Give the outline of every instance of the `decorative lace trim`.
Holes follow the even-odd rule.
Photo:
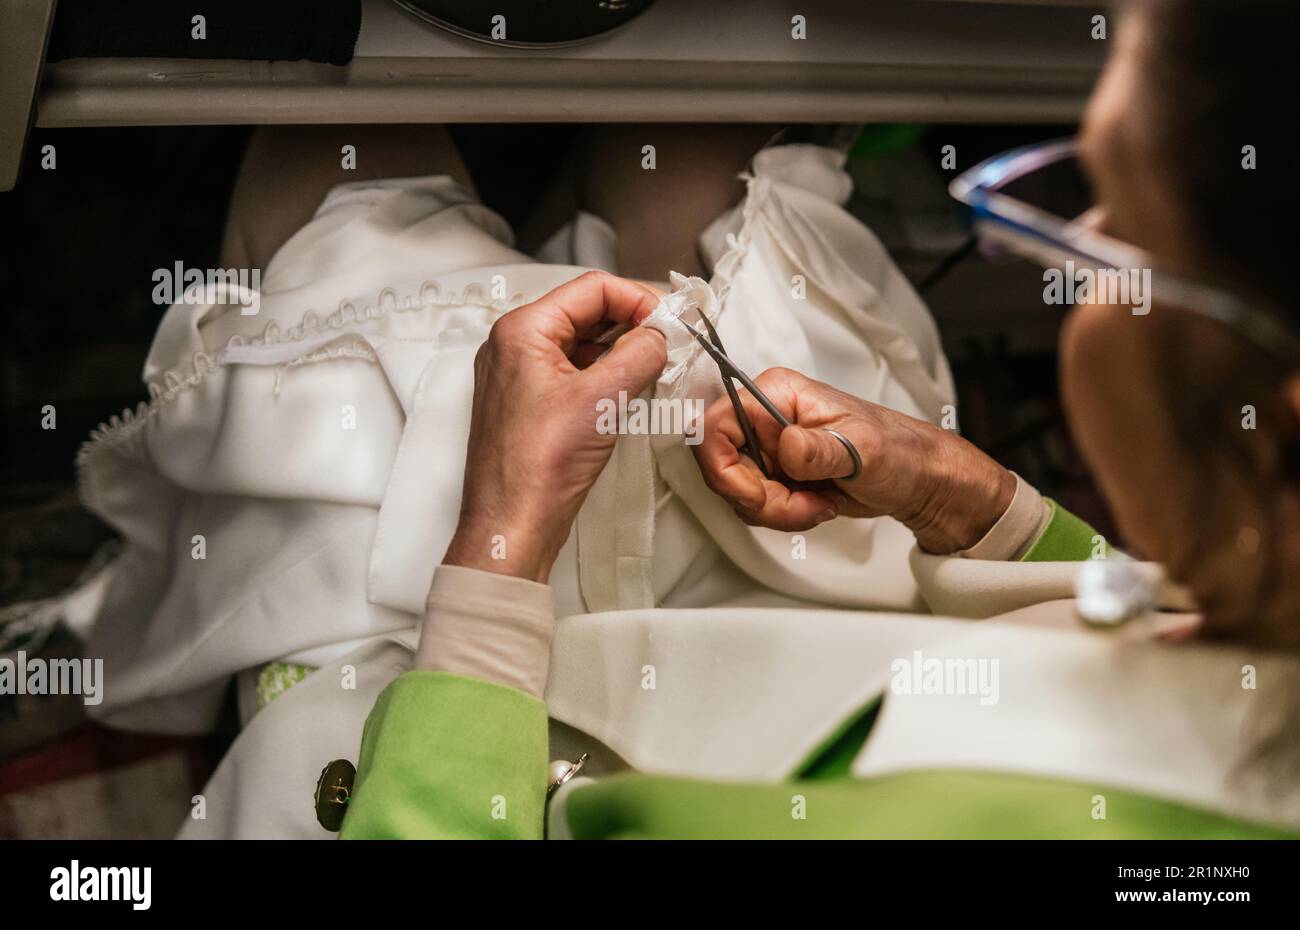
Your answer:
[[[771,180],[745,171],[739,176],[746,184],[746,196],[742,205],[742,222],[739,232],[727,234],[725,240],[728,247],[714,265],[713,273],[709,280],[710,285],[714,288],[720,316],[723,311],[731,288],[732,280],[751,245],[753,228],[759,213],[771,190]]]
[[[426,280],[417,294],[400,301],[394,288],[384,287],[375,304],[358,309],[353,299],[341,300],[336,310],[322,320],[316,310],[308,310],[297,325],[284,329],[275,321],[268,322],[261,335],[247,339],[237,333],[227,341],[226,347],[252,345],[279,345],[310,341],[336,331],[342,336],[348,326],[383,318],[390,313],[419,311],[434,307],[476,306],[505,312],[523,304],[525,295],[517,292],[506,299],[490,299],[481,283],[470,283],[458,294],[442,296],[436,283]],[[129,438],[179,394],[194,387],[229,364],[222,353],[197,352],[193,355],[188,367],[184,363],[166,371],[158,378],[146,384],[151,398],[99,424],[81,446],[77,455],[77,469],[82,470],[90,456],[106,445],[115,445]],[[372,362],[377,359],[369,346],[360,351],[357,343],[310,352],[290,362],[277,366],[274,391],[278,394],[282,372],[298,365],[340,358],[364,358]]]
[[[381,289],[375,305],[358,309],[352,299],[341,300],[336,310],[322,320],[316,310],[307,311],[299,323],[284,330],[274,320],[268,323],[260,336],[248,339],[236,334],[227,341],[227,345],[272,345],[308,341],[331,331],[340,331],[353,324],[379,319],[391,312],[409,312],[433,307],[478,306],[505,312],[523,304],[525,295],[517,292],[505,300],[489,298],[483,286],[475,281],[458,293],[444,297],[434,281],[423,281],[417,297],[410,295],[400,302],[393,287]],[[187,369],[183,363],[164,372],[160,378],[146,383],[151,398],[110,418],[93,429],[77,453],[78,484],[83,501],[90,501],[84,471],[89,458],[99,450],[120,444],[138,432],[149,418],[155,416],[180,393],[192,388],[227,365],[223,352],[214,355],[206,352],[195,353]],[[741,175],[747,186],[740,231],[726,234],[727,249],[716,263],[708,283],[715,290],[719,317],[724,311],[734,275],[751,245],[753,226],[772,186],[770,179],[747,172]],[[364,356],[345,350],[326,349],[327,356],[315,351],[277,368],[275,389],[278,393],[282,371],[292,366],[335,358]]]

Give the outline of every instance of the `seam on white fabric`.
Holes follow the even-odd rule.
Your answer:
[[[278,397],[281,389],[283,375],[293,368],[320,362],[348,358],[363,360],[372,363],[378,363],[378,356],[365,342],[357,341],[314,351],[288,362],[275,366],[272,395]]]

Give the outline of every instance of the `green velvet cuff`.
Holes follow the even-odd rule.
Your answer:
[[[1042,534],[1021,559],[1022,562],[1085,561],[1093,557],[1094,539],[1098,534],[1093,528],[1052,500],[1044,498],[1052,509],[1051,519]]]
[[[381,693],[366,723],[353,793],[340,836],[347,838],[542,838],[547,771],[547,717],[544,703],[524,692],[494,683],[440,672],[412,671],[399,676]]]

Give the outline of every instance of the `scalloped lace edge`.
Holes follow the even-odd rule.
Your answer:
[[[299,323],[283,330],[276,321],[269,321],[260,335],[248,339],[237,334],[227,340],[226,347],[304,342],[336,330],[341,338],[346,335],[345,327],[382,318],[391,313],[423,310],[431,307],[476,306],[507,311],[523,303],[523,293],[517,293],[506,299],[488,299],[481,284],[472,283],[457,294],[443,296],[434,282],[426,280],[421,286],[418,300],[410,296],[399,303],[394,287],[384,287],[374,305],[358,309],[353,298],[341,300],[337,309],[323,320],[315,309],[306,311]],[[194,353],[187,366],[184,362],[163,372],[159,378],[145,382],[150,398],[111,417],[94,428],[77,452],[77,466],[79,473],[90,457],[98,451],[126,440],[181,393],[194,387],[229,364],[225,359],[223,351]],[[354,345],[308,352],[302,357],[277,367],[275,391],[279,391],[281,371],[298,365],[346,357],[376,359],[373,352],[357,352]]]

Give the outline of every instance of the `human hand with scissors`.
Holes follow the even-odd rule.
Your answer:
[[[704,414],[702,441],[693,450],[707,486],[731,503],[739,517],[748,523],[785,531],[803,531],[838,516],[859,517],[891,516],[910,527],[923,550],[946,555],[977,543],[1008,508],[1016,488],[1015,476],[956,433],[845,393],[789,369],[772,368],[752,379],[754,384],[790,425],[784,427],[748,389],[737,392],[769,477],[744,450],[748,444],[742,421],[728,396],[718,399]]]

